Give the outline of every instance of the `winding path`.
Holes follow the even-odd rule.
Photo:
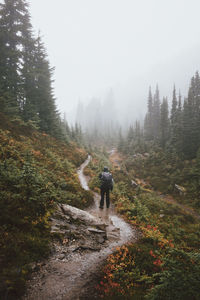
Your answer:
[[[94,193],[94,203],[87,211],[106,226],[107,239],[106,242],[102,243],[100,251],[78,252],[80,253],[75,252],[65,259],[61,261],[53,255],[50,258],[30,282],[28,292],[24,300],[62,300],[95,299],[95,294],[93,294],[95,280],[96,280],[102,265],[105,261],[108,255],[115,251],[116,247],[121,246],[126,243],[137,239],[137,232],[119,216],[116,213],[113,206],[108,209],[99,210],[99,204],[100,196],[96,193]],[[77,172],[78,174],[81,185],[85,190],[89,190],[88,183],[88,179],[84,174],[84,169],[89,163],[92,157],[88,156],[87,160],[83,163]]]

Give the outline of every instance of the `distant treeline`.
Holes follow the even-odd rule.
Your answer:
[[[136,151],[148,151],[150,145],[154,146],[156,145],[161,147],[165,150],[173,151],[185,159],[194,159],[200,146],[200,77],[197,71],[195,75],[191,80],[187,98],[182,99],[181,94],[177,95],[175,85],[173,91],[171,110],[169,107],[168,100],[165,96],[161,103],[158,86],[157,85],[155,93],[153,96],[152,93],[151,88],[149,89],[147,113],[143,125],[136,121],[135,125],[130,127],[125,137],[119,132],[119,150],[129,153],[132,153]]]
[[[107,92],[104,103],[101,99],[93,97],[87,105],[86,105],[79,101],[77,108],[76,121],[81,127],[84,133],[84,138],[87,143],[93,145],[101,146],[102,145],[106,145],[110,147],[112,144],[114,145],[118,137],[118,133],[120,125],[119,126],[118,114],[116,109],[115,104],[114,94],[112,88]]]

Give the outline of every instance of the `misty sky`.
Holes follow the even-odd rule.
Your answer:
[[[55,92],[59,109],[68,113],[75,107],[79,99],[86,101],[93,96],[102,96],[112,86],[117,100],[132,106],[140,113],[145,104],[149,85],[155,88],[156,82],[160,85],[161,96],[171,96],[174,82],[182,94],[186,94],[190,78],[196,70],[200,70],[200,0],[59,0],[55,1],[49,0],[30,0],[30,10],[32,17],[32,23],[36,32],[40,28],[49,56],[51,65],[56,67],[55,76]]]

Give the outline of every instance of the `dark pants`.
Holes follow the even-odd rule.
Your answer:
[[[106,205],[108,209],[110,205],[110,199],[109,195],[110,189],[108,188],[104,189],[106,188],[101,188],[101,196],[100,207],[103,207],[104,205],[104,196],[106,193]]]

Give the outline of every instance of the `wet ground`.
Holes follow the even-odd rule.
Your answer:
[[[97,282],[100,270],[108,255],[115,251],[116,247],[120,246],[126,243],[133,241],[137,239],[137,232],[120,217],[116,213],[112,203],[110,208],[99,209],[100,196],[94,192],[94,204],[89,208],[85,214],[81,211],[75,209],[75,213],[85,216],[85,215],[92,219],[97,225],[91,228],[80,226],[80,233],[85,227],[87,232],[91,231],[95,237],[96,244],[98,242],[98,247],[90,247],[88,246],[80,247],[80,243],[77,244],[76,240],[72,241],[67,245],[55,245],[54,253],[52,255],[47,261],[43,263],[38,271],[33,274],[33,278],[29,281],[27,294],[24,298],[24,300],[62,300],[85,299],[97,299],[98,297],[95,292],[94,286]],[[89,156],[87,160],[83,163],[78,171],[79,180],[83,188],[89,190],[88,183],[89,178],[84,175],[83,171],[90,161],[91,157]],[[102,226],[103,230],[96,229]],[[106,239],[105,237],[103,229],[106,233]],[[75,250],[70,251],[70,247]],[[98,234],[103,235],[104,239]],[[83,239],[87,239],[85,235]]]

